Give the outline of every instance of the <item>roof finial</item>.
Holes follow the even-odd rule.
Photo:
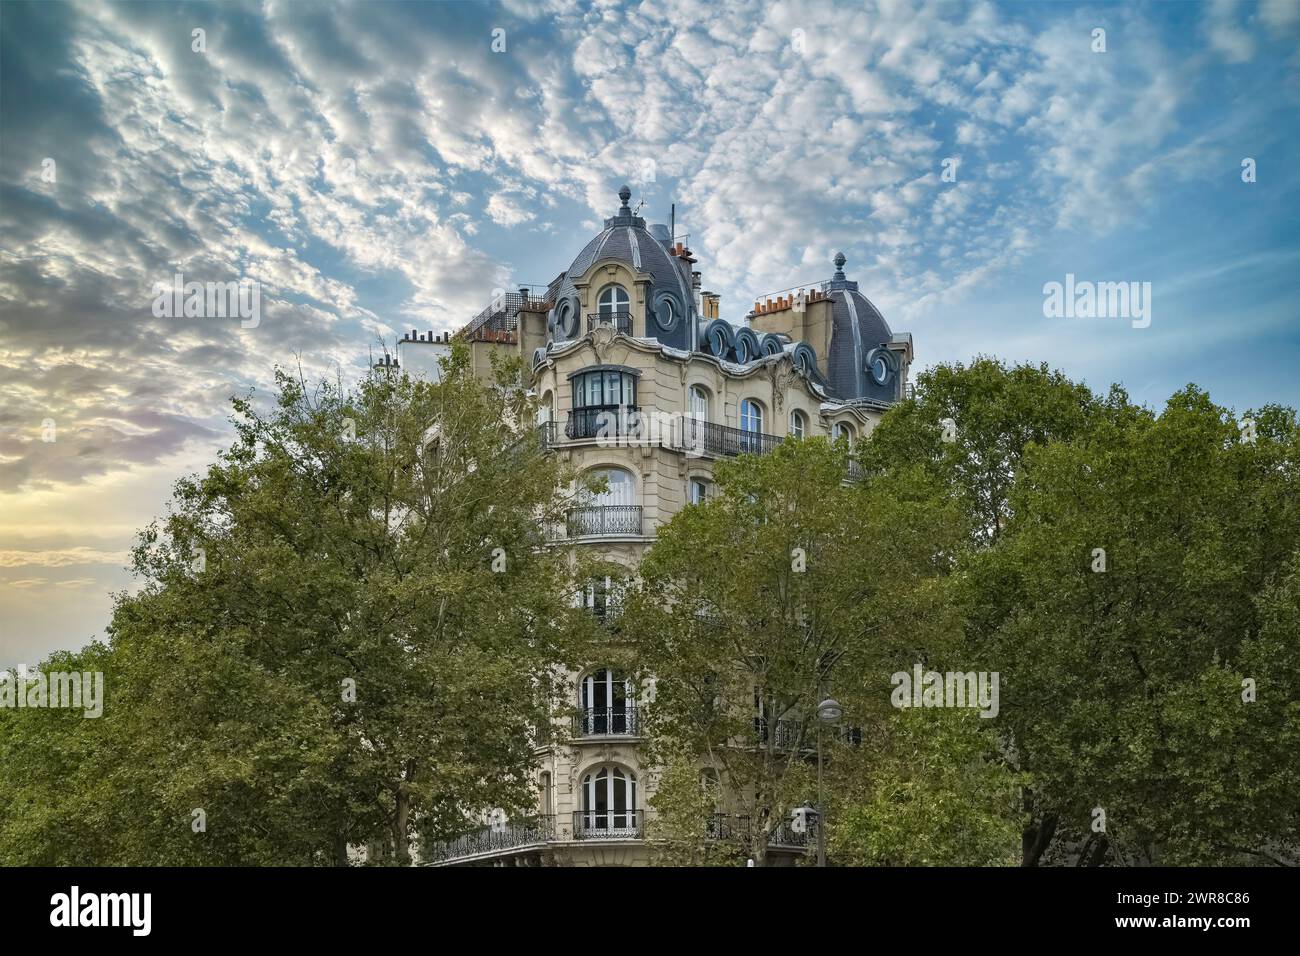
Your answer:
[[[845,280],[846,277],[843,268],[847,260],[842,250],[836,254],[833,261],[837,269],[833,279],[839,281]]]
[[[625,184],[620,189],[618,194],[622,204],[618,214],[631,216],[631,211],[629,207],[629,202],[631,194],[630,188]]]

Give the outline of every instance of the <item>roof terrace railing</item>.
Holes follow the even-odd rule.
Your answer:
[[[543,287],[529,286],[521,286],[518,291],[506,292],[494,297],[487,307],[472,319],[464,328],[460,334],[466,337],[471,337],[482,330],[514,332],[518,327],[518,313],[522,310],[543,310],[550,307],[549,291],[545,291],[540,295],[535,293]]]

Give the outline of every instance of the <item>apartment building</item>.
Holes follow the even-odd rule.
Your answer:
[[[551,285],[501,293],[456,335],[469,343],[475,368],[488,375],[493,351],[523,359],[529,385],[540,399],[543,441],[581,474],[604,476],[607,490],[577,503],[555,535],[557,545],[582,549],[631,572],[655,539],[656,530],[681,509],[710,496],[715,462],[737,454],[763,454],[788,438],[824,435],[854,443],[866,439],[885,410],[905,395],[912,356],[911,334],[896,334],[846,273],[843,253],[834,256],[835,274],[815,287],[786,290],[757,299],[740,324],[723,320],[720,297],[704,289],[696,257],[664,224],[649,224],[629,208],[630,190],[622,187],[617,210]],[[612,660],[594,660],[571,676],[572,718],[559,719],[537,749],[537,813],[522,821],[491,814],[481,829],[453,841],[422,849],[422,861],[431,865],[646,865],[655,859],[646,837],[657,772],[642,758],[642,704],[632,683]],[[591,582],[579,600],[610,629],[611,648],[616,645],[619,604],[616,576]],[[412,331],[399,342],[398,361],[406,368],[434,368],[449,339]],[[805,835],[786,825],[770,843],[774,855],[805,853]],[[737,821],[718,820],[710,832],[726,840]]]

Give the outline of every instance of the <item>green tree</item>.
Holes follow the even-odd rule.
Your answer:
[[[80,814],[97,863],[345,863],[348,844],[369,844],[394,864],[410,861],[413,840],[451,834],[466,827],[465,808],[531,809],[532,730],[544,722],[555,700],[549,676],[587,624],[570,606],[572,575],[564,557],[542,547],[540,528],[560,517],[561,465],[538,446],[529,402],[506,367],[493,388],[475,381],[465,351],[456,349],[439,383],[376,375],[350,394],[328,383],[314,390],[281,373],[277,406],[265,415],[248,400],[235,401],[237,440],[203,476],[178,481],[170,515],[143,533],[133,561],[143,587],[117,603],[104,665],[110,684],[105,716],[54,735],[69,751],[76,788],[45,813],[56,821]],[[7,851],[25,862],[67,860],[53,824],[32,816],[35,799],[23,786],[0,797],[0,846],[8,830],[47,837]],[[37,768],[48,727],[9,747]],[[195,833],[193,810],[202,808],[207,828]]]
[[[1010,368],[995,358],[981,357],[969,364],[938,365],[919,374],[914,398],[897,404],[885,415],[859,453],[864,472],[875,475],[919,466],[947,494],[959,501],[968,518],[973,543],[984,544],[994,539],[1010,515],[1009,498],[1016,474],[1030,445],[1082,435],[1106,410],[1126,407],[1123,391],[1116,391],[1106,403],[1099,402],[1085,386],[1071,382],[1061,373],[1042,365],[1021,364]]]
[[[884,726],[864,728],[861,750],[844,753],[839,761],[828,823],[830,855],[845,864],[875,866],[973,866],[1006,865],[1017,863],[1021,829],[1020,788],[1025,781],[1000,758],[998,742],[989,722],[973,711],[917,708],[900,710],[884,719]]]
[[[1023,836],[1022,861],[1210,863],[1269,859],[1282,846],[1296,847],[1300,805],[1297,775],[1295,679],[1300,660],[1294,613],[1294,570],[1300,534],[1300,437],[1291,411],[1272,407],[1252,416],[1258,436],[1250,442],[1230,415],[1192,387],[1173,396],[1159,417],[1136,409],[1096,422],[1088,433],[1028,450],[1008,502],[1013,519],[997,545],[969,559],[970,654],[1002,675],[1001,727],[1015,767],[1033,775],[1025,806],[1032,818]],[[1255,701],[1242,699],[1247,678],[1258,688]]]
[[[824,694],[833,692],[846,704],[846,726],[889,704],[888,673],[960,631],[938,579],[948,572],[965,529],[955,506],[935,499],[914,475],[912,483],[885,477],[860,488],[845,484],[846,447],[814,439],[786,442],[767,455],[717,463],[717,494],[703,504],[682,510],[664,529],[641,565],[641,586],[630,603],[628,625],[634,633],[641,674],[654,686],[648,721],[655,754],[687,755],[696,768],[715,772],[727,797],[716,810],[746,822],[737,832],[745,854],[763,866],[772,832],[787,822],[793,808],[815,797],[811,756],[816,739],[816,707]],[[846,746],[841,731],[828,730],[827,751]],[[699,822],[687,821],[677,829],[692,832]]]

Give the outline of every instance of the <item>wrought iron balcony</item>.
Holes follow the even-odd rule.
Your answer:
[[[486,826],[450,840],[433,843],[422,852],[422,862],[434,863],[542,844],[555,839],[555,816],[547,815],[519,821],[509,821],[493,826]]]
[[[573,839],[578,840],[605,840],[640,839],[644,832],[644,810],[582,810],[573,812]]]
[[[634,704],[627,704],[622,707],[608,708],[586,708],[574,717],[574,737],[611,736],[636,736],[639,732],[639,723],[637,710]]]
[[[771,721],[763,717],[754,717],[754,724],[757,741],[760,746],[766,746],[770,741],[776,750],[808,749],[812,744],[803,737],[803,726],[800,721],[783,719]]]
[[[768,836],[768,845],[778,847],[807,847],[809,838],[809,831],[797,832],[793,829],[792,824],[783,822],[773,829]]]
[[[617,332],[630,335],[632,331],[632,316],[630,311],[604,311],[587,315],[587,331],[590,332],[599,325],[612,325]]]
[[[751,839],[753,835],[750,818],[746,816],[715,813],[706,820],[706,838],[710,840],[731,841],[742,839]],[[784,822],[775,827],[768,835],[768,846],[802,848],[808,846],[808,832],[796,833],[790,823]]]
[[[636,406],[589,406],[569,410],[564,434],[571,440],[594,439],[629,435],[640,426],[640,409]]]
[[[567,513],[565,532],[568,538],[603,535],[642,535],[642,505],[606,505],[572,508]]]
[[[696,454],[719,456],[730,456],[744,454],[764,454],[772,451],[783,441],[782,437],[699,420],[688,416],[683,418],[679,432],[681,449]]]
[[[543,450],[548,450],[554,445],[557,439],[557,424],[553,421],[541,422],[538,426],[539,444]]]

